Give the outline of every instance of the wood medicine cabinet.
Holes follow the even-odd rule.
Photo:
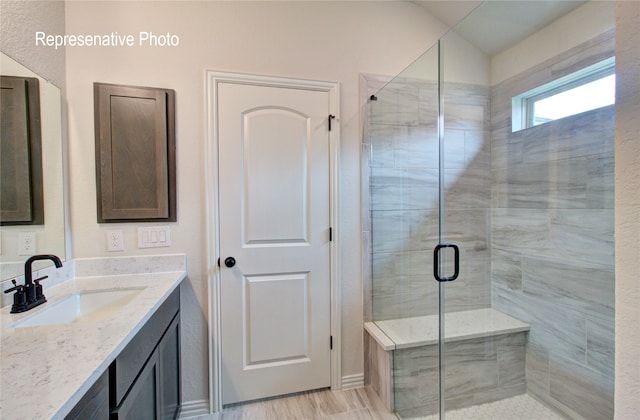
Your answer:
[[[98,222],[176,221],[175,117],[175,94],[173,90],[158,88],[126,86],[100,83],[94,83],[97,203]]]

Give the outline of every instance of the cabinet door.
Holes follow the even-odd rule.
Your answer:
[[[158,347],[160,388],[160,414],[159,418],[163,420],[175,419],[179,416],[181,402],[180,371],[180,344],[179,321],[179,313],[178,313],[167,330],[163,338]]]
[[[65,420],[109,420],[109,391],[108,372],[105,372],[88,391],[65,418]]]
[[[131,389],[118,408],[112,410],[112,420],[126,420],[157,419],[159,411],[159,386],[160,382],[158,368],[158,353],[154,352],[141,372]]]
[[[98,222],[154,221],[176,221],[175,176],[174,92],[167,89],[94,83],[94,91]]]
[[[113,394],[112,405],[118,407],[140,372],[149,358],[154,353],[173,320],[179,312],[180,300],[180,292],[177,288],[165,301],[118,356],[111,366],[112,374],[112,381],[111,386]]]

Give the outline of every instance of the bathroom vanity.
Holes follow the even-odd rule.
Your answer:
[[[179,413],[180,402],[179,321],[179,289],[176,289],[165,301],[123,350],[65,418],[70,419],[109,419],[112,412],[114,419],[175,419]]]
[[[0,417],[4,419],[34,418],[43,419],[175,418],[179,412],[180,398],[180,283],[187,276],[183,265],[179,271],[150,272],[148,265],[142,273],[90,276],[78,276],[60,285],[46,290],[48,303],[25,313],[9,314],[10,307],[2,308],[1,351],[1,387]],[[59,317],[70,300],[80,301],[77,319],[65,322]],[[112,265],[119,267],[126,265],[126,260]]]

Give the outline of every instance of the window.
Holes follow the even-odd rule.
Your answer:
[[[608,59],[514,97],[512,101],[513,110],[512,121],[512,131],[517,131],[569,116],[610,105],[615,103],[615,57]]]

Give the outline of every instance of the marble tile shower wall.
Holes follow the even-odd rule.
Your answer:
[[[372,283],[372,320],[382,320],[436,314],[438,310],[437,284],[432,275],[432,249],[438,243],[439,151],[437,132],[437,86],[435,82],[406,78],[396,79],[377,95],[378,100],[370,103],[367,129],[370,151],[370,184]],[[448,312],[490,307],[490,257],[489,252],[491,185],[490,143],[488,135],[489,111],[489,91],[487,87],[466,84],[448,83],[445,87],[445,136],[446,140],[444,174],[445,179],[444,240],[457,243],[461,250],[461,276],[447,288]]]
[[[610,106],[514,133],[511,132],[511,97],[531,88],[532,82],[543,84],[571,71],[578,64],[583,66],[613,55],[613,34],[609,33],[542,65],[492,88],[492,195],[491,228],[492,306],[531,325],[527,346],[527,390],[547,403],[565,412],[572,418],[602,419],[613,418],[614,356],[614,141],[615,108]]]
[[[522,332],[488,338],[477,338],[447,343],[445,369],[445,410],[453,410],[512,397],[526,392],[525,375],[525,357],[526,335]],[[439,353],[436,345],[430,345],[394,350],[395,409],[401,418],[423,418],[438,412],[439,406]]]

